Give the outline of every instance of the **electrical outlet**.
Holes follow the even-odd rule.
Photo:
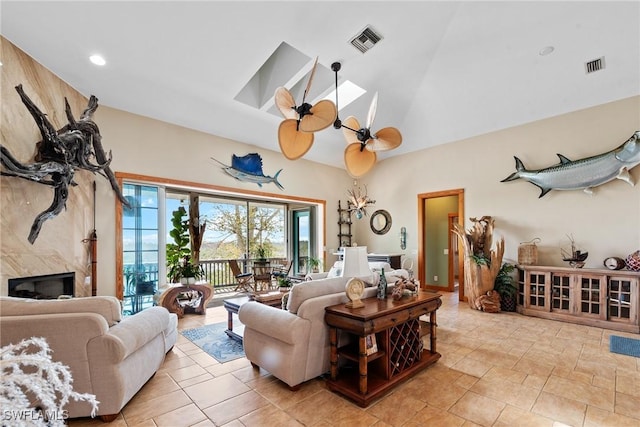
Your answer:
[[[438,280],[438,276],[436,275],[434,275],[434,281],[437,282]]]
[[[443,251],[444,255],[448,255],[449,253],[448,247],[447,249],[446,247]]]

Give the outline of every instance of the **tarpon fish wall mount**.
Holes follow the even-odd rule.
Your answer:
[[[278,177],[282,170],[283,169],[278,170],[274,176],[265,176],[262,169],[262,157],[257,153],[251,153],[241,157],[234,154],[232,156],[232,161],[231,166],[225,164],[212,157],[211,159],[219,163],[227,174],[240,181],[255,183],[260,187],[264,184],[273,182],[276,186],[282,190],[285,188],[278,182]]]
[[[527,170],[521,160],[514,156],[516,164],[516,171],[500,182],[512,181],[518,179],[523,179],[535,185],[541,189],[540,198],[552,190],[577,190],[581,189],[590,194],[592,193],[592,188],[616,179],[621,179],[633,186],[634,182],[628,171],[640,163],[640,131],[636,131],[628,140],[613,150],[597,155],[572,161],[558,153],[560,163],[543,169],[535,170]]]

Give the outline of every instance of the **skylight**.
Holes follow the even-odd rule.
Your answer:
[[[287,88],[293,97],[296,103],[301,103],[309,80],[310,73],[314,65],[315,57],[308,55],[285,42],[281,42],[274,51],[260,67],[234,98],[234,99],[247,105],[267,112],[281,118],[281,114],[275,105],[274,96],[276,88],[281,87]],[[305,102],[314,104],[323,98],[336,102],[335,87],[335,73],[323,64],[318,63],[313,79],[311,91],[307,96]],[[367,91],[347,80],[340,84],[338,94],[339,108],[341,109],[365,93]]]
[[[339,84],[338,89],[338,109],[341,110],[367,92],[366,90],[360,87],[354,83],[349,80],[345,80],[343,83]],[[327,96],[321,99],[326,99],[335,102],[336,100],[336,91],[334,88]]]
[[[368,92],[350,80],[346,80],[339,85],[338,86],[338,110],[341,110],[348,105]],[[336,90],[334,89],[327,96],[321,99],[327,99],[330,101],[336,102]]]

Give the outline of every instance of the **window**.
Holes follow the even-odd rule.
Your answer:
[[[227,259],[256,259],[260,247],[265,249],[267,258],[283,260],[291,258],[295,252],[303,257],[301,273],[306,273],[306,257],[316,253],[314,233],[314,216],[307,214],[303,230],[302,255],[297,240],[287,238],[293,229],[289,224],[293,217],[289,206],[294,202],[296,210],[316,211],[315,206],[324,206],[324,201],[302,200],[285,196],[280,200],[259,200],[243,198],[240,191],[238,195],[214,194],[216,190],[206,186],[186,189],[168,184],[166,180],[149,178],[142,183],[126,181],[126,174],[116,173],[117,177],[123,181],[123,193],[132,203],[132,209],[122,208],[122,229],[117,231],[122,240],[122,251],[115,263],[119,271],[116,295],[124,299],[125,309],[129,312],[135,312],[153,305],[153,293],[166,284],[166,244],[172,241],[169,233],[173,227],[171,223],[172,212],[182,205],[188,211],[190,194],[196,193],[199,203],[200,219],[207,222],[200,251],[200,260],[206,274],[206,280],[217,288],[233,285],[235,280],[229,271]],[[252,264],[248,261],[240,264],[245,267]]]
[[[293,239],[294,243],[293,248],[293,271],[298,274],[303,274],[307,272],[308,259],[311,254],[310,251],[310,229],[309,225],[310,219],[309,210],[305,209],[306,210],[297,210],[293,211]]]
[[[158,191],[157,187],[132,184],[124,184],[123,189],[123,195],[130,201],[132,208],[123,210],[122,227],[123,257],[124,310],[127,312],[134,313],[153,304],[153,296],[157,290],[158,284],[159,247],[158,230]]]

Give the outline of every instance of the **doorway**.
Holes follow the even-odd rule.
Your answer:
[[[303,275],[309,272],[309,259],[317,257],[315,249],[316,245],[315,222],[315,211],[314,207],[306,207],[304,208],[296,208],[292,210],[292,242],[291,249],[293,266],[292,271],[298,275]]]
[[[459,264],[459,244],[457,235],[452,232],[455,224],[459,223],[459,218],[457,212],[455,213],[449,213],[448,218],[449,242],[448,253],[448,288],[454,291],[459,288],[459,280],[460,280],[458,264]]]
[[[455,256],[458,246],[457,238],[452,240],[451,228],[454,222],[464,226],[464,189],[455,189],[436,192],[418,194],[418,277],[423,288],[431,290],[455,292],[456,276],[457,272],[458,293],[460,302],[464,300],[464,282],[463,261],[460,256]]]

